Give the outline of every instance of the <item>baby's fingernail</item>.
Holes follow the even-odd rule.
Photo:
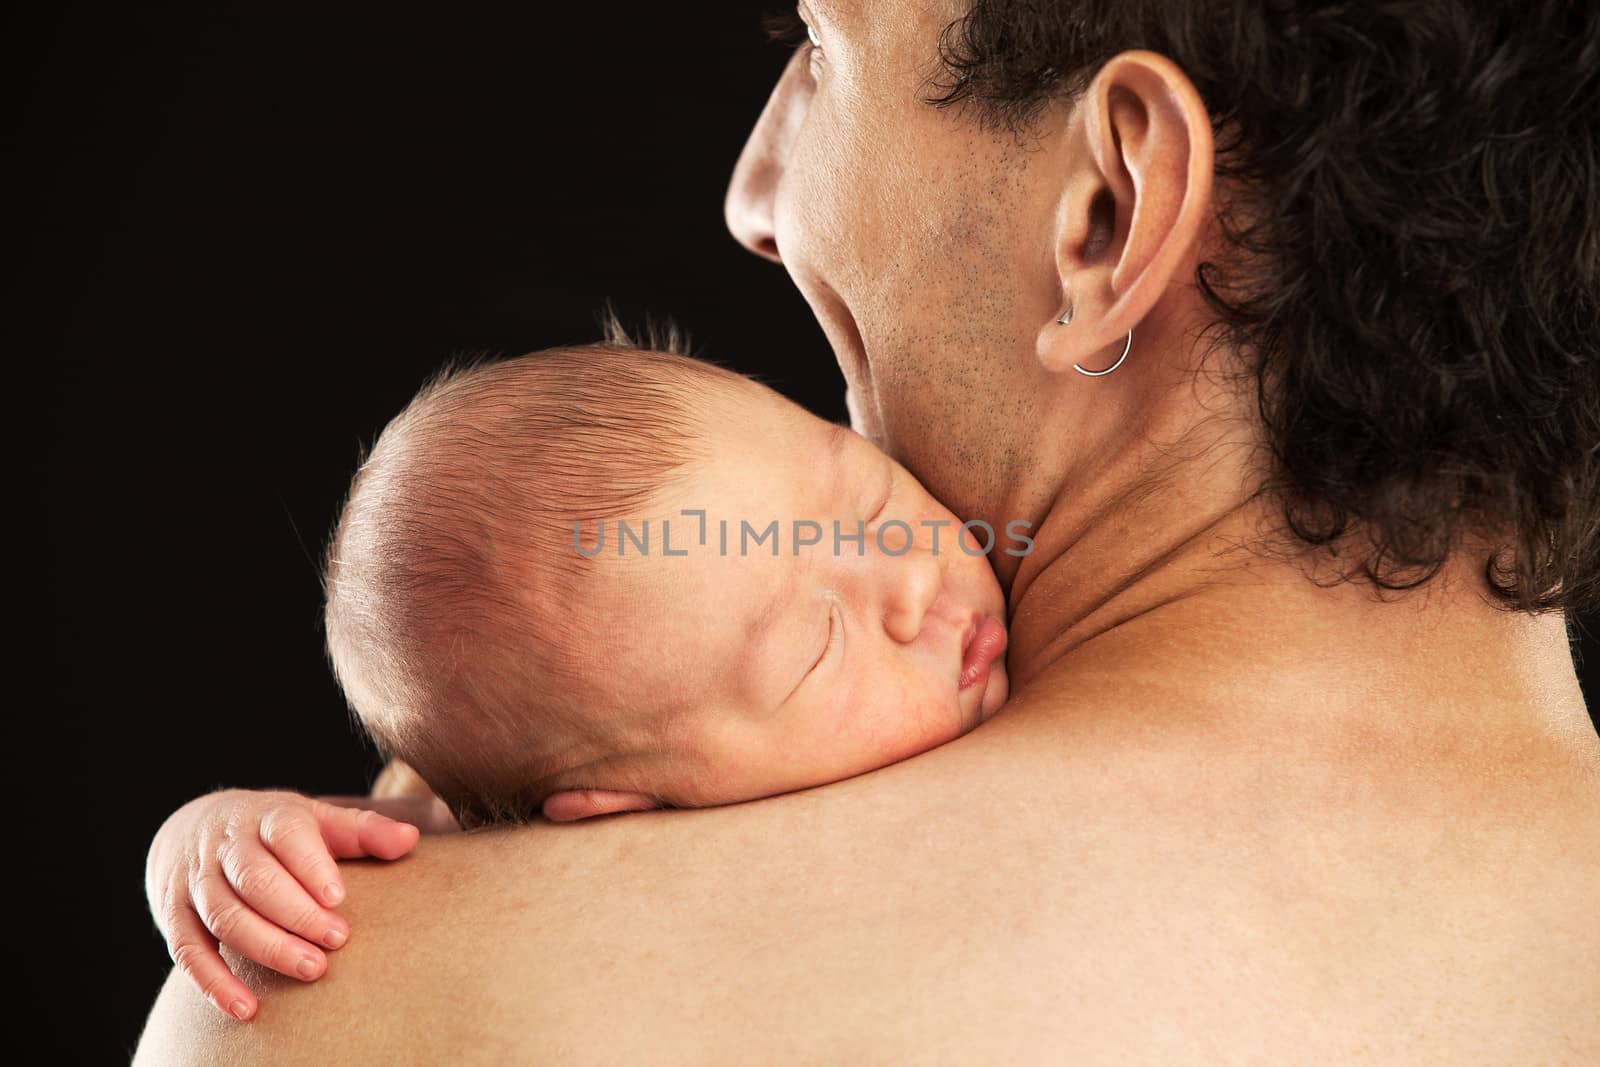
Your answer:
[[[231,1014],[237,1019],[241,1021],[247,1020],[249,1013],[249,1009],[246,1003],[241,1000],[235,1000],[231,1005],[230,1010]]]
[[[325,945],[332,949],[338,949],[346,942],[346,936],[342,931],[335,929],[330,929],[326,934],[324,940]]]
[[[325,902],[329,905],[335,905],[339,903],[343,895],[342,887],[337,883],[328,883],[323,890],[323,895]]]
[[[318,969],[317,963],[309,957],[302,959],[297,965],[297,971],[303,978],[310,979],[316,976]]]

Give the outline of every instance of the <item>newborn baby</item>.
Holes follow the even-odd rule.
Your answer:
[[[467,826],[540,814],[557,821],[657,807],[696,807],[744,801],[840,780],[895,762],[956,738],[996,712],[1006,698],[1004,603],[980,541],[900,466],[853,431],[817,418],[760,383],[682,355],[605,344],[553,350],[450,373],[426,387],[388,427],[355,478],[328,555],[326,623],[330,656],[351,706],[386,754],[407,762]]]

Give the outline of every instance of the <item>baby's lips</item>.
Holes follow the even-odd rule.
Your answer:
[[[997,617],[987,616],[975,624],[967,640],[964,651],[958,690],[964,690],[987,679],[991,665],[1003,655],[1006,649],[1008,637],[1005,625]]]

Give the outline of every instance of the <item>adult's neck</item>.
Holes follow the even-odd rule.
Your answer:
[[[1055,494],[1034,534],[1034,550],[1001,576],[1008,586],[1011,612],[1009,665],[1014,697],[1063,694],[1127,699],[1135,693],[1152,703],[1292,726],[1343,731],[1346,737],[1418,730],[1440,737],[1479,728],[1485,737],[1530,731],[1593,749],[1595,739],[1573,667],[1565,619],[1559,611],[1536,616],[1495,607],[1483,577],[1484,552],[1458,551],[1433,580],[1414,590],[1378,592],[1366,580],[1338,581],[1339,570],[1276,533],[1282,523],[1275,500],[1252,492],[1260,477],[1247,469],[1243,449],[1186,450],[1189,460],[1161,463],[1132,453],[1107,465],[1097,481]]]

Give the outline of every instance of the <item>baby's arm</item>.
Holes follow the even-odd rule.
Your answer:
[[[287,792],[224,790],[192,800],[167,819],[154,838],[146,863],[146,891],[151,910],[177,968],[219,1009],[241,1020],[252,1018],[258,1004],[252,991],[232,973],[218,951],[219,944],[282,974],[309,981],[324,974],[328,960],[319,945],[336,950],[349,938],[349,926],[333,909],[344,899],[344,887],[334,858],[373,857],[392,860],[410,851],[418,841],[419,829],[372,809],[380,805],[426,808],[426,799],[314,798]]]

